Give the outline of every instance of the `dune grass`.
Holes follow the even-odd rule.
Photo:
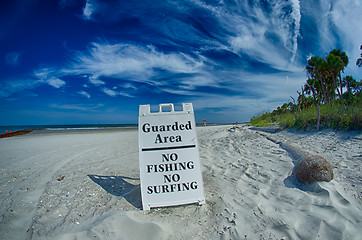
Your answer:
[[[345,102],[345,112],[340,101],[336,101],[326,104],[320,105],[320,128],[330,128],[352,130],[362,130],[362,98],[360,94]],[[276,123],[283,127],[289,128],[294,127],[298,129],[309,130],[313,130],[317,128],[317,118],[318,114],[316,105],[305,109],[299,109],[291,110],[290,108],[283,111],[279,111],[267,112],[259,116],[253,117],[250,122],[253,126],[262,127],[271,126]]]

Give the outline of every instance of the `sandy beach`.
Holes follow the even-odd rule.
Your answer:
[[[230,131],[231,126],[198,127],[197,132],[204,185],[206,204],[200,206],[196,204],[154,209],[143,212],[139,185],[138,138],[137,130],[108,130],[48,132],[36,131],[28,134],[0,140],[0,197],[0,234],[2,239],[224,239],[361,239],[362,220],[362,178],[361,174],[362,158],[362,134],[358,132],[338,132],[331,130],[309,133],[286,131],[265,134],[281,141],[286,141],[308,153],[322,155],[333,167],[335,179],[330,182],[321,182],[305,186],[298,183],[293,173],[295,162],[287,151],[261,134],[242,124],[236,131]]]

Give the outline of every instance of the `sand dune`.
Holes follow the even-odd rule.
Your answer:
[[[203,127],[197,130],[204,183],[206,204],[201,206],[191,205],[153,209],[147,212],[141,210],[142,206],[139,186],[138,147],[137,131],[114,131],[68,132],[64,134],[57,134],[36,132],[11,138],[1,139],[0,144],[1,157],[0,184],[1,197],[0,208],[0,233],[3,239],[272,239],[360,239],[362,209],[361,204],[361,142],[362,136],[358,133],[337,133],[329,130],[319,133],[299,133],[289,132],[267,133],[282,141],[289,141],[305,151],[325,157],[334,167],[335,179],[330,182],[317,183],[306,186],[300,185],[293,175],[294,162],[289,153],[277,144],[245,126],[234,132],[228,131],[230,126]]]

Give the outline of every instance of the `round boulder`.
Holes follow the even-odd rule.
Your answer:
[[[310,156],[302,160],[299,164],[296,169],[296,177],[298,181],[304,184],[308,184],[312,183],[316,181],[324,181],[328,182],[332,180],[333,178],[333,171],[331,166],[327,161],[327,160],[320,156],[316,155],[312,156]]]

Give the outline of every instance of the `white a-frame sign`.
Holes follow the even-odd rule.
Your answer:
[[[138,127],[139,135],[139,161],[143,210],[148,210],[152,207],[161,207],[194,203],[205,203],[203,184],[199,158],[198,145],[196,135],[196,127],[192,103],[182,103],[182,111],[174,111],[174,104],[159,104],[159,112],[150,113],[150,105],[140,105],[139,110],[139,123]]]

